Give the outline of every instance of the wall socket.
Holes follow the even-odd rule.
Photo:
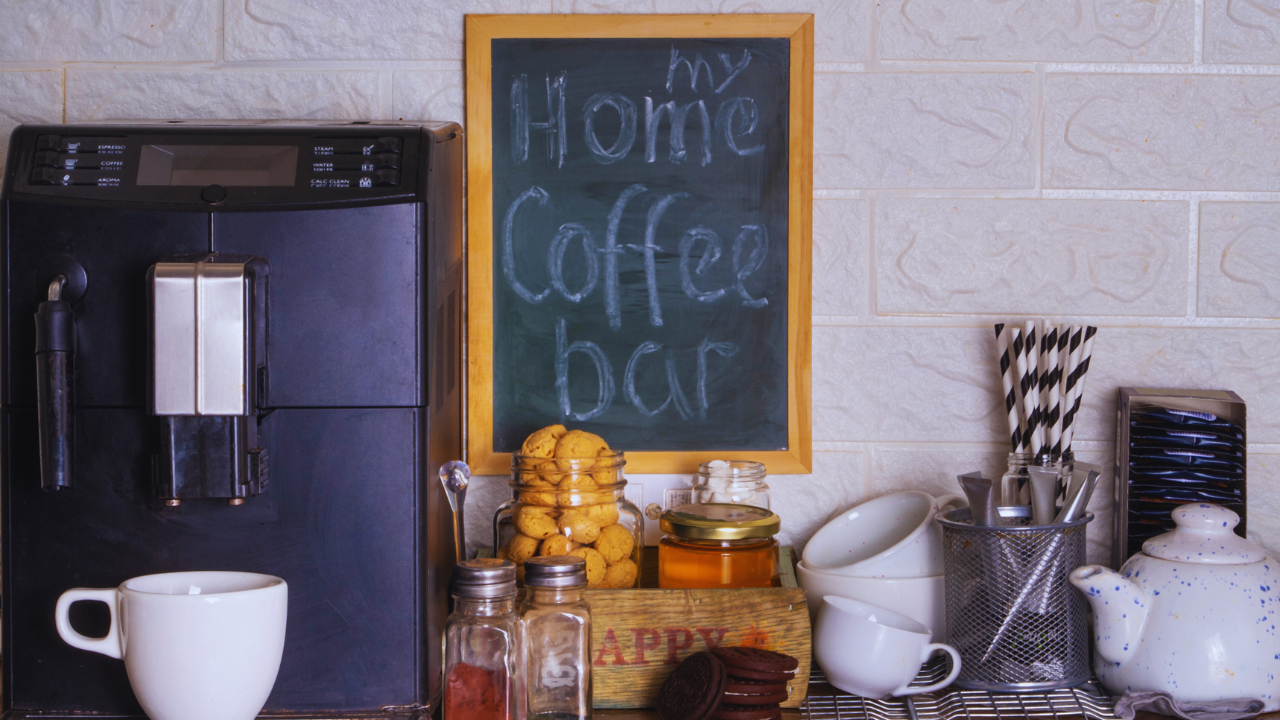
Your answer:
[[[664,511],[679,506],[692,503],[692,488],[687,488],[673,489],[669,488],[664,491],[664,499],[662,505]]]
[[[691,475],[659,474],[631,475],[624,495],[639,508],[644,518],[644,545],[653,547],[657,545],[663,534],[659,527],[659,519],[662,512],[669,508],[691,503]]]

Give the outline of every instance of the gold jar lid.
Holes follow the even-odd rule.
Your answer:
[[[771,537],[780,531],[780,517],[767,509],[753,506],[723,503],[684,505],[668,510],[661,515],[660,528],[663,532],[683,538],[706,540],[734,540]]]

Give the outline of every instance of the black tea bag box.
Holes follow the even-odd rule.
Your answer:
[[[1209,502],[1230,508],[1242,517],[1235,532],[1246,535],[1246,403],[1232,391],[1164,389],[1120,387],[1117,420],[1117,450],[1112,563],[1117,569],[1131,556],[1141,551],[1144,541],[1173,529],[1172,511],[1184,503]]]

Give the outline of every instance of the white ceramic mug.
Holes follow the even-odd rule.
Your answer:
[[[963,498],[951,494],[936,498],[922,491],[904,491],[881,496],[845,511],[822,527],[807,543],[802,554],[803,561],[812,569],[859,577],[880,577],[893,578],[938,576],[943,574],[942,532],[934,517],[945,508],[966,506]]]
[[[237,572],[183,572],[136,577],[110,589],[74,588],[63,593],[57,601],[55,619],[59,635],[71,646],[123,660],[136,698],[151,720],[252,720],[263,707],[274,684],[283,652],[287,610],[287,585],[282,579],[267,575]],[[111,626],[104,638],[89,638],[72,629],[67,613],[73,602],[101,601],[110,608]]]
[[[847,692],[871,699],[931,692],[949,686],[960,673],[961,661],[958,651],[949,645],[930,642],[930,630],[919,623],[895,612],[856,600],[833,596],[823,598],[813,636],[815,657],[831,685]],[[909,687],[926,661],[936,652],[947,652],[952,658],[952,670],[945,680],[927,686]]]
[[[922,624],[930,629],[933,639],[940,640],[945,637],[946,624],[945,599],[945,576],[902,578],[875,578],[855,577],[809,568],[803,560],[795,565],[799,586],[805,590],[812,621],[815,621],[824,596],[831,595],[853,599],[881,607],[893,608],[897,612]]]

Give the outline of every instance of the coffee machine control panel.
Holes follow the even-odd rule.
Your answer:
[[[401,197],[415,192],[414,159],[420,135],[414,130],[391,126],[356,125],[335,127],[333,133],[301,135],[286,128],[241,128],[234,134],[207,135],[207,128],[158,128],[156,133],[40,134],[29,148],[18,148],[20,167],[29,168],[15,177],[24,192],[82,199],[220,205],[297,203]]]

